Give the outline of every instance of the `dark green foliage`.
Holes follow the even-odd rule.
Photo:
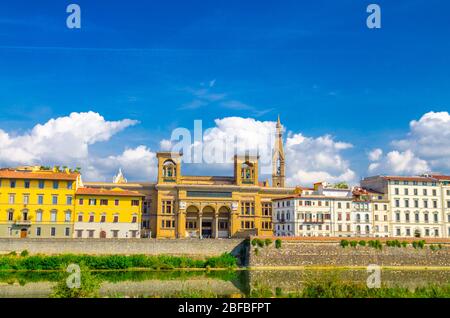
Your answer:
[[[275,246],[277,249],[281,248],[282,244],[282,243],[281,239],[277,239],[275,242]]]
[[[27,250],[23,250],[20,254],[20,256],[25,257],[29,255],[29,252]]]
[[[272,244],[272,240],[268,238],[265,240],[265,245],[268,246],[270,246]]]
[[[350,241],[350,246],[352,247],[356,247],[358,243],[358,241]]]
[[[344,248],[348,246],[349,245],[349,241],[344,239],[345,240],[341,240],[340,242],[340,246]]]
[[[361,246],[366,246],[366,241],[362,240],[360,240],[358,244]]]
[[[80,273],[81,277],[80,282],[81,283],[79,288],[69,288],[67,284],[67,279],[71,273],[67,273],[57,284],[53,289],[53,293],[49,296],[52,298],[92,298],[99,297],[99,293],[101,281],[90,272],[86,267],[82,267]]]

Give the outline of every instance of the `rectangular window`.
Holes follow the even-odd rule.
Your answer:
[[[271,216],[272,214],[272,204],[270,203],[263,203],[262,206],[262,215],[265,216]]]
[[[100,201],[100,205],[103,206],[107,206],[108,204],[108,200],[106,199],[101,199]]]
[[[72,205],[73,199],[73,197],[71,196],[66,196],[66,205]]]
[[[438,214],[434,214],[434,222],[436,223],[440,222],[438,220]]]
[[[414,200],[414,207],[417,208],[419,207],[419,201],[418,200]]]
[[[101,223],[105,223],[106,221],[106,215],[102,214],[104,215],[101,215],[100,223],[101,221]]]
[[[168,200],[164,200],[163,202],[162,200],[162,213],[170,214],[173,213],[173,201]]]
[[[400,228],[397,228],[396,231],[396,235],[399,236],[401,235],[401,231]]]
[[[255,213],[254,206],[254,202],[243,201],[242,203],[241,201],[241,214],[244,215],[254,215]]]
[[[94,214],[90,214],[89,217],[89,222],[92,223],[94,222]]]
[[[432,195],[435,196],[437,196],[437,192],[434,188],[432,191]]]
[[[119,231],[117,230],[112,230],[112,234],[113,238],[118,238]]]
[[[37,227],[36,230],[36,236],[41,236],[41,227]]]
[[[119,221],[119,216],[118,215],[114,215],[113,221],[114,223],[118,223]]]
[[[16,186],[16,181],[15,180],[11,180],[10,183],[10,188],[15,188]]]
[[[51,236],[54,236],[52,237],[56,236],[56,228],[55,227],[51,227]]]
[[[83,230],[76,230],[77,234],[77,238],[82,238],[83,232]]]
[[[419,222],[419,213],[416,213],[415,216],[415,222]]]
[[[81,197],[79,200],[79,205],[83,205],[84,201]]]
[[[413,191],[414,195],[417,196],[418,194],[418,190],[416,187]]]
[[[88,230],[88,236],[89,238],[93,238],[94,236],[94,230]]]
[[[8,221],[13,221],[14,217],[14,212],[10,211],[8,213]]]
[[[42,195],[38,195],[37,200],[38,205],[43,205],[44,201],[44,196]]]
[[[37,213],[36,211],[36,221],[38,222],[42,222],[42,217],[43,213],[42,211],[38,211]]]
[[[23,203],[24,205],[28,205],[29,203],[29,196],[28,194],[24,194],[23,197]]]
[[[396,222],[400,222],[400,214],[398,211],[396,214]]]
[[[408,192],[408,188],[405,188],[404,191],[404,195],[408,195],[409,193]]]
[[[71,220],[71,213],[70,211],[66,211],[65,214],[65,222],[70,222]]]
[[[342,206],[341,202],[338,202],[338,209],[341,209],[342,207]]]
[[[405,207],[408,208],[409,206],[409,200],[407,199],[405,199],[404,202]]]
[[[423,200],[423,206],[424,208],[428,208],[428,200]]]
[[[58,196],[56,195],[52,195],[52,203],[53,205],[57,205],[58,203]]]
[[[51,222],[56,222],[57,220],[57,212],[55,211],[51,211]]]
[[[58,189],[59,187],[59,182],[57,181],[53,181],[53,189]]]
[[[427,189],[423,189],[423,195],[426,196],[427,194]]]
[[[119,206],[119,201],[117,198],[115,201],[115,206]]]
[[[29,187],[30,189],[30,181],[28,180],[24,180],[24,188],[28,189]]]
[[[138,216],[134,215],[132,217],[132,223],[137,223],[137,217]]]
[[[395,191],[395,195],[399,195],[399,188],[395,188],[394,191]]]
[[[40,189],[44,189],[45,185],[45,181],[43,180],[39,180],[38,184],[38,188]]]
[[[131,206],[139,206],[139,200],[131,200]]]
[[[66,227],[65,230],[65,236],[68,237],[70,236],[70,228]]]
[[[67,181],[67,189],[71,190],[73,187],[73,181]]]
[[[437,204],[438,202],[434,200],[433,203],[433,208],[437,208]]]
[[[395,207],[400,207],[400,201],[401,200],[397,199],[395,201]]]
[[[81,213],[79,214],[78,215],[78,222],[83,222],[83,214]]]
[[[89,205],[94,205],[95,207],[97,200],[95,199],[91,199],[93,198],[89,199]]]
[[[14,204],[15,202],[15,195],[13,194],[9,194],[8,200],[9,204]]]

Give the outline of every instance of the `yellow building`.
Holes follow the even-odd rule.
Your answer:
[[[72,237],[73,223],[73,215],[75,207],[75,192],[81,181],[80,173],[68,170],[62,171],[58,169],[46,169],[39,167],[21,167],[13,169],[0,169],[0,237],[32,237],[36,238],[63,237]]]
[[[141,235],[140,231],[141,219],[142,201],[143,195],[135,191],[129,191],[118,188],[114,188],[110,190],[106,189],[81,187],[76,190],[76,202],[75,207],[76,213],[74,223],[74,238],[139,238]]]

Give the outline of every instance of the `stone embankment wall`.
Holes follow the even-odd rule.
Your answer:
[[[0,253],[8,253],[14,251],[18,253],[25,250],[32,254],[64,254],[68,253],[77,254],[137,254],[158,255],[162,254],[171,255],[202,256],[216,256],[226,252],[229,252],[237,256],[241,251],[244,239],[185,239],[181,240],[143,239],[41,239],[0,239]]]
[[[341,247],[338,242],[313,242],[291,241],[287,240],[282,242],[281,248],[276,249],[274,243],[267,247],[257,247],[251,246],[249,256],[248,266],[253,267],[275,267],[298,266],[366,266],[370,264],[375,264],[381,266],[423,266],[450,267],[450,248],[449,244],[441,244],[442,248],[434,251],[427,245],[422,249],[416,249],[411,246],[405,247],[388,247],[383,244],[381,250],[366,246],[346,247]]]

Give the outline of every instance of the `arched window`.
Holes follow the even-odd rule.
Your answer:
[[[361,227],[358,225],[356,228],[356,232],[359,233],[361,232]]]
[[[365,230],[366,234],[369,234],[370,230],[370,227],[367,225],[366,224]]]
[[[246,162],[242,164],[241,169],[241,177],[243,182],[246,183],[253,183],[254,177],[254,167],[251,163],[247,162]]]
[[[177,171],[176,173],[176,164],[171,160],[166,160],[163,165],[163,178],[171,180],[176,178]]]

